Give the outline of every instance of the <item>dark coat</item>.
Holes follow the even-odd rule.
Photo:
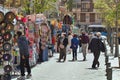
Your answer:
[[[89,38],[86,34],[82,34],[80,37],[81,39],[81,43],[85,44],[88,43],[89,43]]]
[[[68,38],[66,38],[63,40],[63,44],[66,48],[68,44]]]
[[[96,37],[94,37],[89,44],[88,49],[92,51],[90,52],[100,51],[105,52],[105,46],[101,40],[100,38]]]
[[[20,55],[29,56],[28,43],[28,41],[25,36],[20,36],[18,39],[18,45],[20,53]]]

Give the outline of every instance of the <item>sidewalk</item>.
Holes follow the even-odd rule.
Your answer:
[[[32,80],[106,80],[105,71],[105,63],[104,63],[105,61],[104,54],[101,54],[99,61],[100,61],[100,67],[97,69],[92,69],[91,67],[93,59],[93,54],[89,53],[87,56],[87,61],[82,61],[83,58],[81,53],[78,53],[78,60],[73,62],[72,60],[71,62],[72,58],[72,54],[68,54],[67,57],[66,63],[65,61],[64,63],[62,62],[60,63],[56,62],[58,58],[59,55],[57,53],[53,55],[55,56],[51,58],[50,58],[48,62],[45,62],[41,64],[39,64],[35,67],[32,70]],[[16,78],[15,78],[11,80],[16,80]]]
[[[113,49],[113,55],[111,52],[110,46],[107,45],[107,54],[109,57],[109,61],[107,61],[111,63],[112,71],[112,80],[120,80],[120,67],[119,69],[117,68],[113,68],[115,67],[119,67],[118,58],[117,56],[115,59],[114,55],[115,51],[115,46]],[[120,50],[120,44],[119,46],[119,52]]]
[[[120,80],[120,68],[116,68],[114,67],[119,67],[118,60],[118,58],[114,58],[114,56],[110,56],[112,57],[109,57],[109,62],[111,63],[112,71],[112,80]]]

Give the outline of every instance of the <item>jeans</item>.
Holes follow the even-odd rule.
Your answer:
[[[76,59],[77,59],[77,49],[73,49],[72,51],[73,55],[73,60]]]

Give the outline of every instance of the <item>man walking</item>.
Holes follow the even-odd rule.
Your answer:
[[[87,48],[88,50],[87,46],[88,48],[89,39],[88,35],[84,32],[83,31],[81,37],[80,35],[82,47],[83,58],[84,56],[83,61],[85,61],[86,60]]]
[[[27,78],[30,78],[31,76],[31,69],[29,63],[29,53],[28,46],[28,42],[25,36],[23,36],[21,31],[19,31],[17,32],[18,40],[18,45],[20,53],[20,66],[21,76],[16,80],[25,80],[25,66],[27,68],[27,72],[28,72]]]
[[[101,34],[100,32],[97,32],[94,38],[93,37],[89,45],[88,49],[92,51],[90,52],[93,52],[94,58],[93,62],[92,67],[93,68],[99,67],[100,64],[98,60],[100,55],[100,53],[101,51],[105,51],[105,46],[101,44],[103,44],[101,40],[101,36],[100,38]],[[101,49],[102,49],[103,50],[101,50]]]

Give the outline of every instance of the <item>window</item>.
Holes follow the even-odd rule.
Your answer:
[[[80,22],[86,22],[86,14],[85,13],[81,13],[80,16]]]
[[[73,8],[76,8],[76,4],[73,4]]]
[[[90,22],[95,22],[95,13],[91,13],[90,16]]]
[[[80,8],[81,6],[79,2],[77,5],[77,8]]]
[[[102,14],[98,13],[97,15],[96,13],[97,19],[102,19]]]
[[[84,12],[89,12],[90,7],[90,3],[82,3],[81,6],[81,11]]]

